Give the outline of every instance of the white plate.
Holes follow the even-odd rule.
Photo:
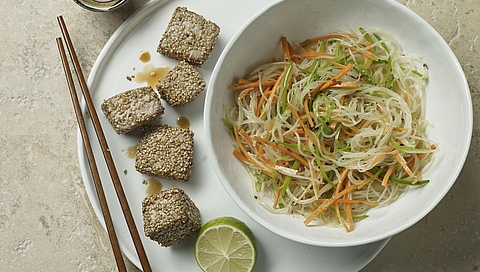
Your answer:
[[[246,223],[254,232],[258,241],[259,249],[258,261],[256,271],[299,271],[304,270],[341,271],[358,271],[372,260],[387,243],[388,239],[367,245],[347,248],[337,248],[315,247],[293,242],[274,234],[262,227],[246,215],[233,201],[225,191],[216,176],[207,156],[203,126],[203,104],[205,97],[205,90],[195,101],[180,109],[174,109],[163,103],[166,108],[164,116],[159,122],[175,126],[177,118],[181,116],[187,117],[195,134],[193,177],[186,183],[161,179],[164,188],[177,187],[184,189],[200,209],[203,223],[215,217],[228,215],[237,217]],[[157,44],[176,6],[185,6],[190,10],[201,14],[221,27],[220,35],[212,55],[199,70],[208,84],[212,70],[222,50],[234,34],[250,17],[273,1],[269,0],[250,0],[246,1],[218,0],[201,2],[193,0],[179,0],[177,1],[150,1],[129,18],[113,35],[100,54],[92,69],[88,82],[95,106],[99,109],[103,100],[117,93],[144,85],[126,80],[126,76],[134,74],[146,66],[138,58],[141,51],[149,51],[152,57],[149,63],[155,66],[175,66],[178,62],[155,53]],[[135,220],[152,267],[154,271],[199,271],[193,255],[193,236],[182,242],[169,248],[164,248],[144,236],[141,209],[141,202],[146,195],[147,186],[141,182],[151,177],[135,172],[133,159],[128,158],[124,151],[138,142],[138,131],[125,135],[116,135],[103,114],[98,110],[100,119]],[[140,265],[112,184],[101,155],[100,147],[96,141],[92,142],[100,173],[122,251],[136,266]],[[104,222],[84,151],[84,147],[79,134],[78,145],[80,165],[84,182],[88,196],[97,215],[104,226]],[[91,140],[96,138],[92,125],[87,125]]]

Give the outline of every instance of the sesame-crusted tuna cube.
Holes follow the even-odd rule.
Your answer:
[[[220,31],[219,26],[200,15],[188,10],[184,7],[177,7],[174,12],[162,37],[157,48],[157,52],[168,57],[179,60],[184,60],[196,65],[202,65],[209,57],[214,47]]]
[[[142,202],[142,210],[144,229],[145,235],[154,241],[158,242],[161,246],[166,247],[176,244],[185,239],[199,230],[201,226],[201,219],[199,209],[186,193],[182,189],[176,188],[171,188],[160,192],[159,194],[154,194],[146,197]]]
[[[157,89],[162,99],[173,107],[182,107],[193,100],[203,91],[206,86],[206,84],[200,73],[191,65],[184,61],[182,61],[166,74],[166,75],[157,85]]]
[[[101,104],[101,108],[110,123],[117,134],[123,134],[129,132],[138,127],[147,123],[164,114],[164,108],[161,103],[161,101],[156,92],[150,87],[139,87],[141,88],[132,89],[113,96],[107,99]]]
[[[135,162],[135,167],[138,172],[145,174],[164,177],[169,179],[183,181],[188,181],[192,172],[194,140],[194,132],[188,129],[166,125],[152,125],[145,126],[141,134],[139,142],[137,146],[137,152]]]

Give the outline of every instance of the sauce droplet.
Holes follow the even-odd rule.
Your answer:
[[[177,119],[177,125],[182,128],[186,128],[185,129],[190,127],[190,123],[189,119],[183,116],[182,116]]]
[[[149,52],[147,51],[142,51],[139,56],[139,60],[145,63],[150,61],[151,60],[151,56]]]
[[[166,74],[170,71],[170,68],[166,67],[156,67],[150,64],[146,64],[142,71],[136,73],[134,78],[135,82],[140,83],[146,83],[154,89],[155,89],[158,82],[159,81],[164,78]]]
[[[126,149],[125,152],[126,156],[131,159],[135,159],[136,157],[137,149],[137,145],[133,146],[131,146]]]
[[[148,196],[160,193],[162,189],[163,186],[161,182],[158,180],[154,178],[149,178],[149,179],[145,181],[148,185],[146,192],[147,196]]]

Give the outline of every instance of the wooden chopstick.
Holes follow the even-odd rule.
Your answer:
[[[72,101],[79,126],[89,165],[96,190],[97,195],[105,222],[111,245],[119,272],[127,272],[126,268],[120,247],[118,241],[113,223],[101,181],[100,177],[91,146],[85,123],[78,98],[65,51],[62,39],[58,36],[56,40],[63,66]]]
[[[97,114],[91,97],[77,57],[66,26],[62,16],[61,15],[57,17],[58,24],[59,23],[63,38],[65,42],[76,73],[83,96],[85,100],[88,112],[90,114],[96,135],[101,147],[102,153],[111,177],[120,205],[138,256],[144,272],[148,272],[152,271],[144,248],[140,237],[132,214],[127,200],[117,171],[107,143],[105,135],[102,128]]]

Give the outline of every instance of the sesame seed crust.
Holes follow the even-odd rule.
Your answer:
[[[137,152],[135,160],[135,168],[140,173],[164,177],[169,179],[187,182],[192,174],[194,142],[194,132],[188,129],[166,125],[144,125],[137,148]]]
[[[200,212],[197,206],[183,190],[178,188],[171,188],[160,192],[159,194],[154,194],[146,197],[142,202],[142,212],[145,235],[154,241],[158,242],[161,246],[166,247],[176,244],[193,234],[199,231],[201,224]]]
[[[173,107],[182,107],[194,100],[206,87],[206,83],[200,73],[191,65],[184,61],[182,61],[166,74],[166,75],[157,85],[157,89],[162,99]]]
[[[105,100],[101,105],[101,109],[117,134],[123,134],[132,131],[132,130],[149,122],[158,117],[162,116],[164,112],[164,107],[162,106],[160,98],[154,90],[150,87],[141,87],[134,89],[128,90],[113,96]]]
[[[214,23],[204,18],[204,17],[189,10],[185,7],[177,7],[174,12],[161,39],[157,48],[157,52],[168,57],[179,60],[184,60],[195,65],[202,65],[210,56],[220,32],[220,27]]]

